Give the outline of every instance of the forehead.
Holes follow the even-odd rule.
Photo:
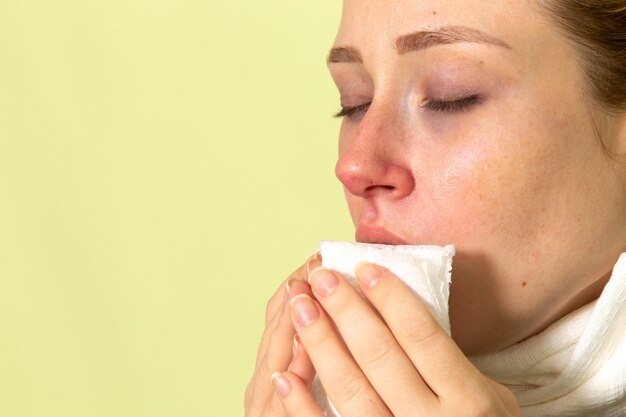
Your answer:
[[[505,42],[513,41],[522,34],[527,32],[539,21],[541,16],[530,0],[507,1],[503,0],[452,0],[446,1],[430,0],[344,0],[342,18],[335,45],[350,45],[362,49],[382,50],[392,48],[397,37],[419,30],[431,29],[443,26],[465,26],[483,31],[499,38],[506,38]]]

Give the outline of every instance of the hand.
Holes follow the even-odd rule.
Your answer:
[[[245,405],[245,417],[283,417],[287,415],[274,391],[271,379],[271,374],[277,370],[287,369],[299,378],[303,386],[310,386],[314,377],[315,373],[309,358],[302,346],[295,348],[295,331],[290,320],[290,300],[297,295],[305,294],[312,295],[307,279],[309,272],[321,264],[321,257],[316,253],[284,281],[268,302],[265,315],[265,328],[258,351],[254,373],[246,389],[244,405]]]
[[[328,395],[343,417],[368,416],[385,417],[434,416],[521,416],[521,412],[514,397],[510,391],[481,374],[437,323],[425,307],[400,280],[385,268],[371,264],[359,264],[356,275],[363,292],[375,309],[371,308],[344,279],[340,274],[320,267],[309,275],[315,299],[303,293],[292,301],[292,321]],[[300,377],[287,370],[273,378],[287,416],[310,417],[323,416]]]

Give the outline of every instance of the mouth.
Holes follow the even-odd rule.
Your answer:
[[[382,227],[368,226],[362,224],[358,226],[355,236],[356,242],[377,244],[398,245],[409,245],[409,243]]]

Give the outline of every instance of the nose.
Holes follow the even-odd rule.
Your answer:
[[[350,194],[364,198],[376,196],[398,200],[411,194],[415,187],[415,180],[410,168],[406,146],[406,141],[402,136],[401,129],[396,128],[391,118],[376,114],[372,105],[352,134],[350,127],[341,133],[339,158],[335,167],[335,174]]]

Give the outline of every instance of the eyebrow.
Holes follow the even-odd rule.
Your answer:
[[[421,50],[440,45],[467,42],[480,43],[502,47],[508,49],[512,49],[507,43],[482,31],[464,26],[446,26],[435,30],[419,31],[414,32],[400,36],[395,40],[395,48],[398,54],[402,55],[407,53]],[[336,47],[331,49],[327,58],[327,63],[362,63],[363,61],[359,52],[356,48],[348,46]]]
[[[356,48],[352,47],[335,47],[331,49],[327,58],[327,63],[363,63],[361,56],[359,52]]]

